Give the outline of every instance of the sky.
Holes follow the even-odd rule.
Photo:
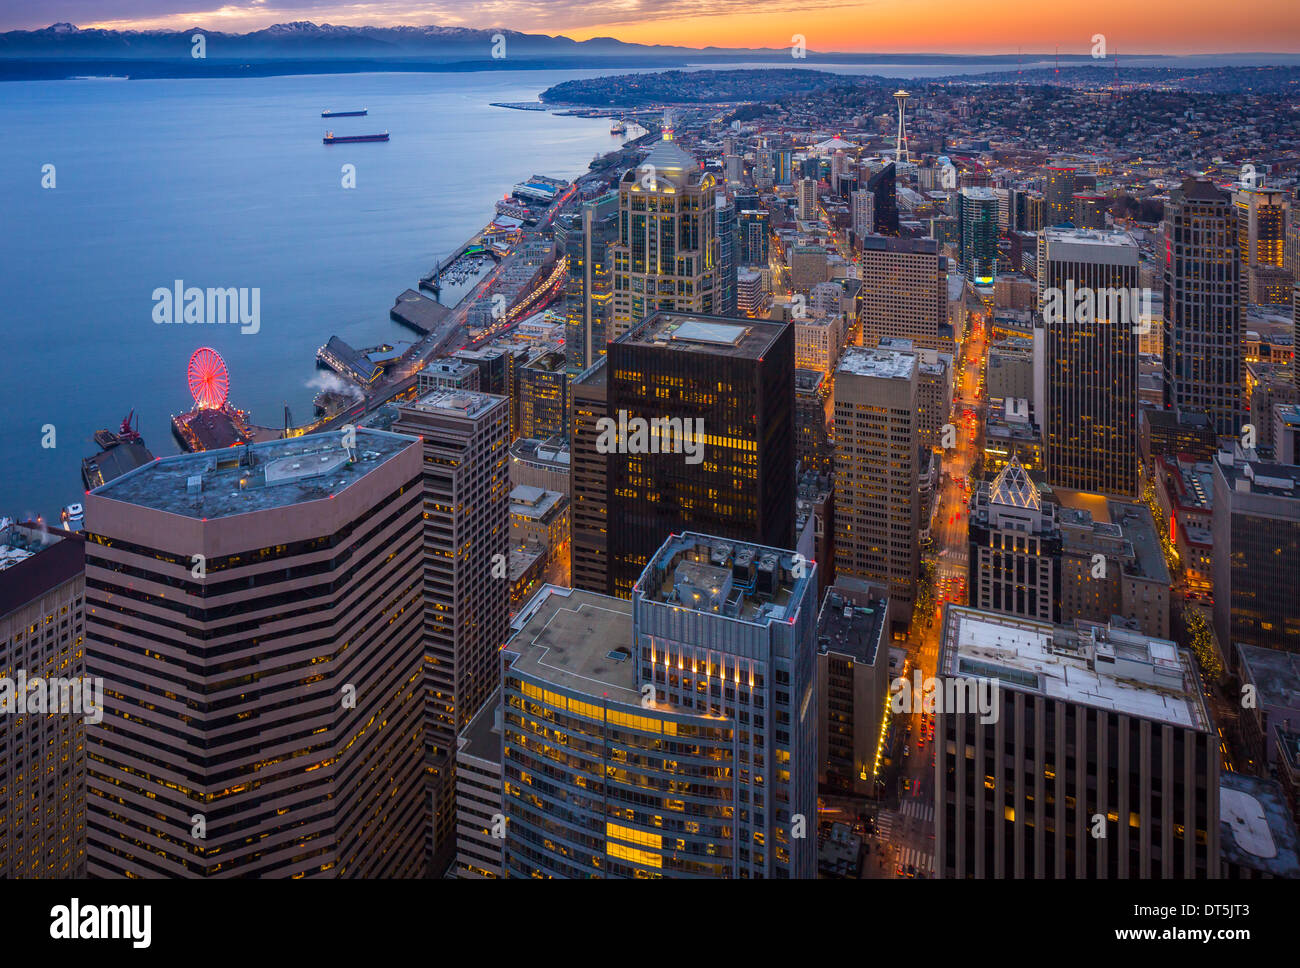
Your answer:
[[[810,50],[861,52],[1048,53],[1090,53],[1096,33],[1105,35],[1108,51],[1169,54],[1260,51],[1300,52],[1300,4],[1293,0],[1257,0],[1237,9],[1218,0],[891,0],[485,0],[434,0],[376,0],[350,3],[337,0],[59,0],[0,0],[0,30],[41,28],[55,22],[114,29],[184,29],[195,27],[241,33],[291,21],[356,25],[434,24],[469,27],[501,27],[532,33],[562,34],[579,40],[606,35],[636,43],[739,47],[788,47],[801,34]]]

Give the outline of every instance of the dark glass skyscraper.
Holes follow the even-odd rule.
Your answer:
[[[618,239],[618,193],[612,192],[582,205],[578,212],[557,226],[556,239],[561,251],[569,257],[569,276],[565,296],[566,336],[566,367],[570,373],[580,372],[590,366],[605,349],[612,292],[611,264],[606,249]]]
[[[1098,299],[1094,315],[1081,310],[1080,293],[1125,289],[1124,305],[1130,304],[1139,279],[1139,249],[1127,232],[1065,229],[1045,229],[1039,239],[1039,308],[1064,307],[1064,311],[1045,317],[1046,367],[1046,456],[1049,481],[1053,486],[1109,494],[1134,496],[1138,482],[1137,412],[1138,392],[1137,328],[1125,317],[1110,318],[1110,299]]]
[[[735,202],[720,192],[715,199],[716,233],[719,245],[718,270],[718,314],[726,316],[735,316],[737,307],[737,264],[736,257],[737,227]]]
[[[899,216],[896,195],[895,163],[890,163],[868,179],[867,189],[874,194],[874,233],[882,235],[899,236]]]
[[[1238,249],[1238,223],[1230,197],[1206,179],[1189,178],[1171,194],[1165,208],[1164,326],[1163,345],[1164,407],[1169,410],[1205,412],[1217,434],[1236,436],[1241,433],[1244,376],[1243,347],[1242,265]]]
[[[670,534],[693,528],[718,536],[782,547],[793,545],[795,492],[794,471],[794,329],[787,323],[659,312],[609,347],[608,416],[619,424],[619,435],[608,467],[608,560],[610,593],[626,598],[651,556]],[[680,421],[698,450],[694,455],[658,447],[665,438],[653,432],[637,437],[638,422],[666,420]]]

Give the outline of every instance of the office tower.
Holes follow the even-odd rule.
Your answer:
[[[1047,210],[1048,206],[1044,195],[1032,191],[1025,196],[1025,218],[1022,226],[1023,230],[1034,232],[1040,231],[1049,224]]]
[[[765,317],[767,312],[767,293],[763,286],[763,273],[755,269],[739,269],[737,276],[737,317],[756,318]]]
[[[989,188],[963,188],[958,196],[958,218],[960,225],[960,265],[963,276],[974,285],[981,286],[993,285],[997,260],[998,223],[997,218],[997,202]]]
[[[837,576],[858,578],[887,589],[891,604],[900,612],[894,620],[909,618],[919,569],[919,516],[917,450],[917,359],[915,355],[850,347],[839,361],[834,384],[836,563]]]
[[[608,372],[606,358],[602,358],[573,380],[571,387],[573,405],[571,463],[572,468],[571,547],[571,581],[574,588],[604,593],[608,587],[608,480],[610,453],[601,453],[597,446],[601,431],[600,422],[607,417]]]
[[[866,189],[874,195],[874,233],[880,235],[899,236],[899,218],[896,195],[895,164],[890,162],[870,177]]]
[[[775,184],[786,185],[792,184],[793,174],[793,151],[789,149],[779,149],[774,152],[775,174]]]
[[[819,245],[796,245],[791,247],[789,254],[789,287],[795,291],[807,292],[820,283],[828,281],[830,268],[828,250]]]
[[[785,550],[688,533],[665,538],[640,576],[630,601],[547,585],[516,623],[516,631],[503,653],[503,775],[506,830],[502,864],[508,877],[609,877],[804,878],[814,876],[818,714],[815,698],[816,566]],[[666,744],[689,744],[689,753],[665,759]]]
[[[990,483],[982,482],[971,496],[969,520],[968,598],[973,607],[1048,622],[1059,621],[1061,532],[1056,519],[1057,505],[1043,502],[1041,493],[1014,456]]]
[[[620,239],[609,248],[614,267],[614,291],[610,342],[619,338],[649,316],[660,310],[712,314],[718,310],[718,243],[715,233],[715,207],[716,185],[714,176],[701,170],[696,159],[672,140],[673,130],[665,127],[664,135],[640,165],[625,172],[619,186]]]
[[[813,178],[803,178],[798,183],[797,210],[799,221],[811,221],[817,217],[817,204],[818,200],[817,183]]]
[[[1293,278],[1288,268],[1285,254],[1289,201],[1282,189],[1261,187],[1239,186],[1231,197],[1237,218],[1238,245],[1246,291],[1244,298],[1253,305],[1288,305],[1291,300]]]
[[[1170,634],[1171,578],[1150,508],[1141,502],[1113,499],[1098,501],[1094,495],[1058,489],[1051,494],[1058,506],[1056,517],[1061,539],[1061,555],[1056,567],[1060,576],[1058,621],[1066,625],[1081,620],[1104,623],[1116,615],[1124,619],[1126,626],[1154,637],[1167,638]]]
[[[612,268],[608,248],[618,238],[619,198],[615,191],[583,204],[577,215],[572,217],[563,241],[560,226],[556,231],[557,246],[569,257],[569,278],[565,294],[566,340],[565,349],[566,365],[571,373],[580,372],[590,366],[605,351],[612,296]]]
[[[658,313],[609,347],[608,416],[618,424],[617,457],[608,462],[608,545],[609,593],[625,598],[665,536],[693,527],[721,537],[786,547],[793,543],[794,499],[794,352],[792,327],[786,323]]]
[[[1243,267],[1266,266],[1285,268],[1286,225],[1289,206],[1285,192],[1279,188],[1253,187],[1243,185],[1236,188],[1232,195],[1232,202],[1236,217],[1239,253]]]
[[[517,437],[542,440],[555,436],[567,437],[569,428],[569,384],[570,374],[566,372],[566,358],[563,352],[546,352],[529,361],[518,370],[517,389],[517,403],[519,415]]]
[[[458,737],[456,759],[456,879],[496,879],[504,876],[502,865],[502,841],[504,810],[502,791],[502,727],[503,711],[501,693],[499,688],[483,705]]]
[[[1089,193],[1076,193],[1073,197],[1073,214],[1072,221],[1076,227],[1088,229],[1106,229],[1106,215],[1108,208],[1108,201],[1105,196]]]
[[[873,233],[875,225],[874,206],[875,195],[867,189],[858,189],[851,193],[851,230],[854,240],[859,243],[866,236]]]
[[[1300,572],[1300,468],[1296,466],[1245,459],[1238,449],[1235,454],[1223,450],[1214,460],[1213,497],[1214,621],[1219,646],[1226,655],[1239,644],[1300,652],[1300,615],[1295,606],[1296,577]]]
[[[716,195],[715,220],[715,232],[719,245],[718,268],[718,315],[735,316],[737,303],[736,285],[737,265],[736,258],[737,238],[736,204],[723,193]]]
[[[421,697],[422,462],[419,441],[397,434],[359,428],[155,460],[90,492],[86,502],[86,671],[104,680],[104,722],[87,732],[88,873],[92,877],[408,877],[423,875],[427,797],[419,754],[424,738]]]
[[[951,369],[952,357],[934,350],[917,348],[913,340],[899,337],[883,337],[875,347],[882,351],[894,351],[916,356],[918,364],[917,379],[917,438],[923,449],[941,446],[942,427],[948,420],[951,412],[953,387]]]
[[[937,675],[945,701],[959,693],[968,702],[962,713],[945,708],[935,715],[936,799],[935,868],[944,878],[1215,878],[1219,868],[1219,739],[1205,705],[1199,673],[1190,655],[1170,641],[1103,624],[1080,623],[1066,627],[949,604],[945,608]],[[992,700],[988,716],[975,711],[970,699]]]
[[[7,521],[0,531],[0,678],[8,680],[0,731],[0,880],[36,878],[67,879],[86,876],[86,733],[102,714],[102,696],[85,684],[85,546],[81,534],[47,530],[40,524],[18,524]],[[36,680],[58,689],[69,686],[67,705],[49,704],[49,688],[31,689]],[[39,692],[44,710],[34,703]]]
[[[436,358],[427,362],[417,373],[417,393],[422,394],[441,387],[469,390],[478,390],[481,373],[478,367],[466,361],[452,358]]]
[[[864,240],[861,265],[860,314],[863,346],[874,346],[882,337],[898,337],[911,339],[917,347],[952,352],[952,331],[948,321],[947,278],[947,260],[939,254],[939,245],[934,239],[905,239],[869,237]]]
[[[1044,199],[1043,228],[1066,225],[1072,225],[1074,213],[1074,196],[1076,192],[1076,169],[1072,167],[1053,167],[1046,168]]]
[[[1300,403],[1278,403],[1273,406],[1272,430],[1275,458],[1278,463],[1287,464],[1300,464]]]
[[[738,197],[736,203],[738,208],[737,225],[739,241],[738,264],[742,266],[767,267],[769,260],[770,217],[767,210],[759,207],[741,208],[741,201]]]
[[[837,314],[806,316],[792,320],[795,336],[795,367],[830,373],[843,347],[843,316]]]
[[[832,407],[831,398],[832,380],[826,370],[795,369],[795,430],[796,434],[795,457],[802,471],[828,475],[832,472],[834,453],[831,444]]]
[[[1046,411],[1045,424],[1048,480],[1053,486],[1118,495],[1136,495],[1138,483],[1137,412],[1138,357],[1136,328],[1123,308],[1136,305],[1139,252],[1136,242],[1125,232],[1048,228],[1040,235],[1037,278],[1040,310],[1045,310]],[[1091,314],[1078,296],[1080,292],[1094,294]],[[1121,290],[1121,298],[1108,298],[1113,290]]]
[[[497,651],[507,635],[509,594],[508,573],[504,573],[509,553],[508,400],[486,393],[440,390],[400,405],[395,430],[423,438],[423,619],[424,767],[433,814],[428,847],[431,873],[438,874],[451,862],[455,846],[454,760],[457,735],[498,685]]]
[[[819,780],[840,793],[864,796],[875,795],[883,740],[881,725],[889,689],[888,601],[868,585],[845,578],[829,588],[818,618],[817,703],[821,718],[819,725]]]
[[[1228,195],[1206,179],[1190,178],[1171,193],[1164,212],[1167,253],[1164,272],[1163,375],[1166,410],[1206,413],[1216,434],[1239,436],[1244,419],[1242,388],[1244,381],[1244,321],[1237,221]]]

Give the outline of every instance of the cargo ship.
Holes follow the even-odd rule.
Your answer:
[[[331,131],[327,131],[323,139],[324,144],[368,142],[385,142],[389,141],[389,132],[384,132],[381,134],[346,136],[337,136]]]
[[[363,109],[354,111],[331,111],[327,109],[320,114],[322,118],[366,116],[368,112],[367,109]]]
[[[611,124],[610,131],[611,134],[622,134],[626,132],[626,124],[621,119],[617,119]]]

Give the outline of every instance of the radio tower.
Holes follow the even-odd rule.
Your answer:
[[[896,142],[896,162],[900,163],[906,161],[910,163],[910,153],[907,147],[907,140],[905,124],[905,107],[910,94],[901,88],[893,94],[898,106],[898,128]]]

